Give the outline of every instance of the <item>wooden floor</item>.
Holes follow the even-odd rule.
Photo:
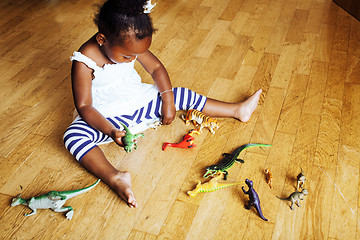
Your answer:
[[[27,198],[55,190],[70,190],[84,187],[95,182],[96,177],[81,167],[62,145],[62,134],[72,120],[73,104],[70,82],[70,54],[97,31],[92,21],[97,1],[77,0],[56,1],[0,0],[0,81],[1,85],[0,148],[0,239],[285,239],[360,239],[360,137],[360,23],[330,0],[158,0],[152,16],[157,31],[150,49],[163,61],[175,86],[187,87],[207,96],[226,101],[241,101],[260,88],[264,90],[259,106],[249,122],[245,124],[233,119],[220,119],[220,129],[213,135],[205,129],[195,140],[196,148],[189,150],[170,148],[163,152],[161,148],[163,141],[178,142],[189,129],[180,118],[180,111],[172,125],[146,131],[137,151],[127,154],[114,144],[103,145],[102,149],[115,166],[132,174],[133,188],[140,207],[132,210],[102,181],[95,189],[67,201],[75,210],[73,220],[67,221],[63,214],[41,209],[35,216],[23,217],[31,210],[24,206],[10,207],[11,199],[20,193]],[[249,198],[240,190],[245,184],[190,198],[185,192],[194,188],[196,180],[207,181],[202,177],[206,167],[219,161],[223,153],[249,142],[272,143],[271,149],[252,148],[240,154],[245,164],[235,164],[229,172],[228,182],[240,182],[251,178],[260,197],[262,210],[268,222],[261,220],[254,209],[249,211],[243,208]],[[307,178],[305,187],[310,194],[291,212],[289,202],[278,200],[276,196],[286,197],[294,190],[301,167]],[[264,168],[270,168],[274,176],[272,190],[265,182]],[[138,70],[146,83],[152,81],[137,64]]]

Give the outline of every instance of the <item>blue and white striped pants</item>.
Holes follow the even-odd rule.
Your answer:
[[[111,142],[112,138],[97,130],[88,125],[82,118],[76,118],[64,133],[64,140],[65,146],[75,158],[79,161],[93,148],[100,144]],[[162,102],[159,93],[154,100],[149,102],[148,105],[137,110],[131,115],[124,115],[106,118],[117,128],[123,131],[123,127],[118,122],[120,121],[129,127],[136,125],[147,119],[151,119],[160,118]],[[204,108],[207,99],[206,97],[188,89],[178,87],[180,88],[173,88],[175,105],[176,110],[183,110],[196,109],[200,111]]]

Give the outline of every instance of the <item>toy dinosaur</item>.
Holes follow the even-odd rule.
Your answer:
[[[95,183],[90,186],[81,189],[66,191],[51,191],[43,195],[26,199],[20,198],[21,194],[14,198],[12,200],[11,206],[24,205],[28,206],[33,212],[29,214],[25,214],[25,216],[30,216],[36,214],[37,209],[47,209],[49,208],[56,212],[63,212],[67,211],[66,216],[67,219],[70,220],[72,219],[74,211],[71,206],[63,207],[66,201],[67,200],[90,190],[96,186],[100,182],[99,178]]]
[[[195,126],[200,125],[198,132],[201,133],[201,132],[204,127],[208,127],[211,133],[214,134],[216,129],[220,128],[219,127],[219,125],[217,119],[214,119],[195,109],[190,109],[187,113],[185,118],[183,114],[181,117],[185,122],[185,123],[187,126],[191,120]]]
[[[258,195],[254,189],[253,187],[253,183],[251,180],[247,179],[246,178],[245,182],[248,186],[249,187],[248,191],[245,191],[244,187],[242,187],[243,192],[248,195],[249,195],[249,201],[247,205],[245,205],[245,209],[250,210],[253,205],[255,209],[256,209],[259,215],[263,220],[268,221],[263,215],[262,212],[260,205],[260,200]]]
[[[300,202],[299,204],[299,200],[303,200],[303,198],[302,197],[308,194],[308,191],[305,189],[304,188],[301,192],[297,191],[293,192],[289,197],[285,198],[281,198],[277,196],[277,198],[281,199],[282,200],[290,201],[291,202],[291,206],[290,207],[292,211],[293,209],[293,205],[296,203],[297,206],[300,207],[301,207]]]
[[[301,167],[301,172],[298,174],[297,179],[297,186],[296,190],[300,189],[299,188],[299,187],[303,188],[303,186],[306,180],[306,178],[303,172],[302,168]]]
[[[162,125],[163,124],[159,121],[154,121],[156,122],[148,123],[147,125],[148,127],[153,129],[157,130],[158,127]]]
[[[246,149],[246,148],[258,146],[261,147],[267,147],[272,146],[267,144],[254,143],[250,143],[241,146],[235,149],[231,154],[227,153],[223,153],[224,158],[217,164],[206,167],[207,172],[204,175],[204,177],[212,176],[217,173],[221,172],[224,173],[224,180],[226,180],[228,174],[227,170],[231,168],[235,162],[239,162],[244,163],[244,160],[238,158],[242,150]]]
[[[165,150],[168,146],[172,147],[181,148],[192,148],[197,146],[194,143],[193,145],[193,140],[195,139],[193,136],[194,133],[199,134],[199,133],[197,130],[193,129],[194,130],[190,130],[188,134],[184,135],[183,140],[179,143],[171,143],[165,142],[162,147],[162,150],[165,151]]]
[[[272,187],[272,182],[273,176],[271,171],[270,171],[267,167],[264,171],[266,175],[267,184],[268,184],[271,189]]]
[[[189,191],[186,193],[192,197],[199,193],[209,192],[213,192],[223,188],[240,184],[242,183],[218,183],[218,181],[221,177],[221,174],[219,174],[211,179],[210,181],[202,184],[201,181],[197,181],[198,183],[193,191]]]
[[[126,133],[122,140],[125,146],[124,148],[126,152],[130,152],[134,149],[137,149],[138,138],[141,137],[142,137],[143,139],[144,135],[143,133],[137,134],[132,134],[128,128],[124,123],[120,122],[120,123],[124,128]]]

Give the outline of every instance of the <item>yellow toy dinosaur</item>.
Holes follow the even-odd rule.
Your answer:
[[[231,186],[242,184],[242,182],[240,183],[220,183],[216,182],[222,177],[222,174],[218,174],[218,175],[214,177],[208,182],[202,184],[201,181],[197,181],[198,183],[195,188],[194,190],[190,191],[187,192],[188,195],[192,197],[194,197],[196,194],[206,192],[213,192],[219,190],[219,189]]]

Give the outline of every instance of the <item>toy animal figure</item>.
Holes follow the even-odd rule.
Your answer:
[[[189,191],[186,193],[192,197],[199,193],[209,192],[213,192],[223,188],[240,184],[242,183],[218,183],[218,181],[221,177],[221,173],[213,178],[208,182],[202,184],[201,181],[197,181],[198,183],[195,189],[191,191]]]
[[[185,120],[185,124],[188,125],[191,120],[195,126],[200,125],[199,129],[198,130],[201,134],[201,132],[204,127],[208,127],[211,133],[214,134],[216,129],[220,128],[217,120],[207,116],[203,113],[195,109],[192,109],[188,111],[185,117],[183,116],[182,115],[182,119]]]
[[[243,150],[250,147],[254,147],[256,146],[263,147],[267,147],[272,146],[267,144],[254,143],[250,143],[241,146],[235,149],[231,154],[227,153],[223,153],[224,158],[217,164],[206,167],[207,172],[204,175],[204,177],[212,176],[220,172],[224,173],[224,180],[226,180],[228,174],[227,170],[228,170],[232,167],[235,162],[239,162],[244,163],[244,160],[240,159],[238,159],[238,157]]]
[[[126,152],[131,152],[134,148],[136,151],[137,147],[138,139],[140,137],[142,137],[143,139],[144,135],[143,133],[137,134],[132,134],[125,124],[121,122],[119,122],[124,128],[126,133],[122,140],[125,146],[124,148]]]
[[[96,186],[100,182],[99,178],[95,183],[88,187],[76,190],[64,191],[59,192],[57,191],[51,191],[43,195],[26,199],[20,198],[21,194],[14,198],[12,200],[11,206],[24,205],[28,206],[33,212],[29,214],[25,214],[25,216],[30,216],[36,214],[37,209],[47,209],[49,208],[56,212],[63,212],[67,211],[66,215],[65,215],[68,220],[72,219],[74,211],[71,206],[63,207],[66,201],[67,200],[90,190]]]
[[[192,130],[190,130],[188,134],[184,135],[183,140],[179,143],[171,143],[165,142],[162,147],[162,150],[165,151],[165,150],[168,146],[172,147],[181,148],[186,148],[184,149],[196,147],[196,145],[192,143],[195,138],[193,136],[194,133],[199,134],[195,129]]]
[[[298,174],[297,179],[297,186],[296,190],[300,189],[299,188],[299,187],[303,188],[303,186],[306,180],[306,178],[303,172],[302,168],[301,167],[301,172]]]
[[[156,122],[149,123],[147,124],[149,128],[151,128],[157,130],[158,127],[162,125],[163,124],[159,121],[154,121]]]
[[[271,189],[272,187],[272,182],[273,176],[271,172],[267,167],[264,171],[266,175],[267,183],[268,184]]]
[[[269,221],[263,216],[262,211],[260,205],[260,200],[258,195],[254,189],[253,187],[253,183],[251,180],[247,179],[246,178],[245,182],[248,186],[249,187],[248,191],[245,191],[244,187],[242,187],[243,192],[248,195],[249,195],[249,201],[247,205],[245,205],[245,209],[250,210],[253,205],[259,215],[264,221]]]
[[[299,201],[304,199],[302,197],[308,194],[308,191],[305,189],[304,188],[301,192],[297,191],[293,192],[288,198],[281,198],[277,196],[277,198],[281,199],[282,200],[290,201],[291,202],[291,206],[290,207],[292,211],[293,209],[293,205],[296,203],[297,206],[300,207],[302,206],[300,205]]]

